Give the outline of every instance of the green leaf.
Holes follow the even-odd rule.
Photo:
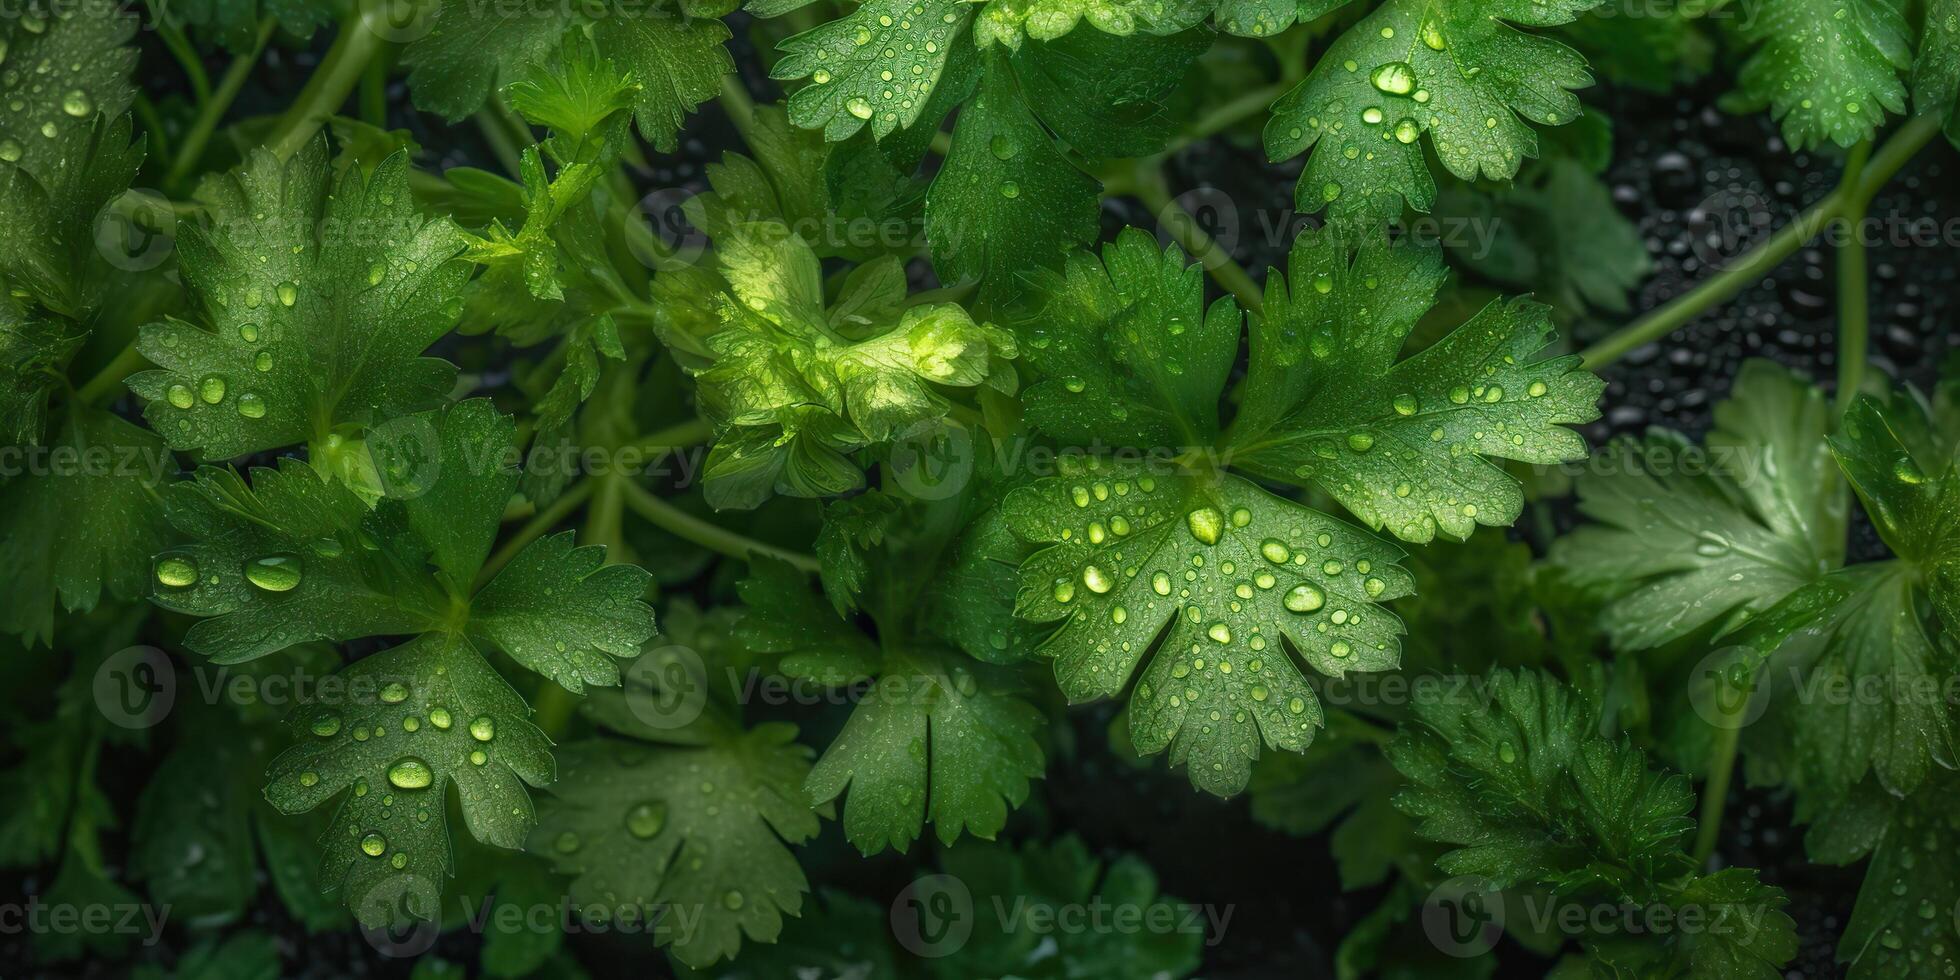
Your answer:
[[[1410,330],[1432,301],[1443,272],[1436,252],[1371,242],[1352,255],[1334,236],[1301,236],[1291,253],[1288,276],[1269,275],[1264,317],[1253,320],[1247,398],[1229,434],[1234,465],[1258,477],[1316,487],[1332,496],[1372,528],[1385,528],[1407,542],[1428,542],[1439,531],[1463,539],[1479,524],[1506,526],[1522,511],[1523,491],[1490,457],[1548,466],[1585,457],[1584,440],[1565,426],[1592,421],[1603,382],[1580,369],[1576,356],[1544,356],[1554,336],[1545,308],[1522,299],[1495,302],[1421,352],[1396,360]]]
[[[1437,863],[1445,874],[1477,876],[1497,889],[1549,888],[1557,901],[1587,907],[1600,900],[1658,907],[1673,916],[1693,910],[1730,928],[1638,934],[1612,930],[1583,938],[1598,975],[1649,975],[1774,980],[1797,950],[1794,921],[1780,910],[1787,903],[1781,890],[1759,883],[1753,870],[1734,868],[1699,876],[1685,847],[1694,795],[1686,778],[1656,770],[1630,741],[1601,736],[1597,705],[1542,674],[1496,672],[1476,691],[1445,685],[1415,689],[1415,724],[1406,726],[1389,749],[1390,758],[1412,785],[1397,797],[1397,806],[1417,820],[1422,837],[1457,846]]]
[[[1960,810],[1960,782],[1943,772],[1915,794],[1889,807],[1891,814],[1871,847],[1871,858],[1852,914],[1838,945],[1838,962],[1847,964],[1850,980],[1937,978],[1951,954],[1949,916],[1960,899],[1960,885],[1940,858],[1960,846],[1952,816]]]
[[[871,491],[861,495],[833,502],[825,508],[822,524],[812,548],[821,563],[820,578],[825,593],[840,616],[845,616],[854,611],[871,569],[867,553],[882,543],[886,533],[903,514],[896,499],[878,491]]]
[[[1432,0],[1390,0],[1341,36],[1324,54],[1308,77],[1275,104],[1265,130],[1266,153],[1276,162],[1312,150],[1297,187],[1296,206],[1305,213],[1328,209],[1331,220],[1377,224],[1399,217],[1405,205],[1426,213],[1434,201],[1435,187],[1418,141],[1426,132],[1442,166],[1463,180],[1512,178],[1524,159],[1538,154],[1538,136],[1525,122],[1549,125],[1567,124],[1580,115],[1581,105],[1572,92],[1593,82],[1580,54],[1555,41],[1511,26],[1542,28],[1568,23],[1598,0],[1556,0],[1546,3],[1482,0],[1447,4]]]
[[[25,313],[8,298],[0,300],[0,436],[10,445],[38,445],[46,433],[49,398],[66,383],[67,364],[87,338],[61,319],[35,316]]]
[[[935,268],[943,282],[980,282],[992,290],[1011,289],[1015,270],[1058,266],[1069,249],[1092,242],[1098,234],[1100,183],[1070,164],[1031,111],[1002,51],[984,53],[979,93],[961,111],[944,165],[927,194],[926,219]]]
[[[1563,28],[1561,35],[1584,55],[1593,69],[1606,79],[1656,93],[1667,93],[1680,83],[1695,81],[1709,72],[1716,45],[1700,25],[1714,8],[1691,0],[1663,0],[1642,10],[1640,16],[1625,16],[1613,7],[1599,7]]]
[[[877,139],[918,122],[943,72],[952,47],[965,31],[971,6],[952,0],[867,0],[849,14],[781,42],[782,57],[772,66],[771,77],[781,80],[809,78],[812,83],[789,94],[789,118],[798,127],[823,130],[826,140],[841,141],[869,124]]]
[[[1949,628],[1960,623],[1960,460],[1956,460],[1952,443],[1960,433],[1937,431],[1932,407],[1912,393],[1897,396],[1892,407],[1863,396],[1848,409],[1839,433],[1831,438],[1830,447],[1886,544],[1900,557],[1917,566],[1925,577],[1928,594]]]
[[[736,629],[737,640],[750,652],[780,657],[779,668],[787,676],[833,688],[852,686],[860,692],[849,720],[811,772],[806,786],[814,802],[826,803],[850,791],[844,813],[845,835],[867,855],[889,847],[905,852],[930,819],[941,842],[950,845],[964,829],[990,839],[1004,826],[1007,810],[1026,800],[1030,779],[1043,773],[1045,755],[1033,736],[1044,720],[1038,711],[1019,697],[1020,687],[1013,674],[934,648],[890,645],[882,651],[818,600],[793,570],[779,563],[756,563],[740,591],[750,609]]]
[[[1846,494],[1823,439],[1830,421],[1827,400],[1815,387],[1768,361],[1746,361],[1729,398],[1717,406],[1705,453],[1677,435],[1656,432],[1644,442],[1624,441],[1599,458],[1598,472],[1577,480],[1581,512],[1599,523],[1580,528],[1554,542],[1551,558],[1576,585],[1618,593],[1602,615],[1602,624],[1622,649],[1647,649],[1674,641],[1712,623],[1725,629],[1734,619],[1760,613],[1843,562]]]
[[[1220,30],[1233,35],[1245,37],[1268,37],[1281,33],[1294,24],[1310,22],[1347,5],[1350,0],[1222,0],[1217,4],[1214,20]]]
[[[1942,117],[1946,120],[1944,130],[1949,139],[1960,147],[1960,4],[1952,0],[1929,0],[1923,6],[1923,19],[1918,51],[1911,74],[1911,88],[1914,114]]]
[[[520,79],[527,67],[545,61],[573,31],[588,31],[601,56],[634,78],[633,111],[638,131],[663,153],[676,149],[678,132],[686,116],[719,92],[721,77],[734,69],[725,45],[731,34],[719,20],[674,10],[663,5],[603,4],[591,10],[537,0],[487,9],[472,0],[444,0],[434,13],[429,33],[408,46],[403,59],[410,67],[409,84],[416,106],[456,122],[481,108],[495,88]]]
[[[73,406],[52,439],[30,457],[38,466],[0,483],[0,567],[6,568],[10,599],[0,606],[0,630],[52,643],[56,605],[69,611],[94,609],[105,594],[116,599],[138,599],[150,592],[150,557],[175,537],[164,518],[161,496],[178,471],[176,462],[156,435],[100,410]]]
[[[655,939],[686,965],[700,968],[737,954],[745,935],[751,942],[774,943],[783,926],[783,914],[799,915],[808,883],[786,844],[801,844],[817,834],[819,821],[802,789],[810,752],[793,741],[795,727],[773,722],[701,747],[652,749],[621,740],[597,739],[560,748],[561,778],[543,804],[531,849],[549,854],[558,871],[573,875],[571,898],[589,910],[596,907],[611,917],[639,916],[642,922],[653,921]]]
[[[1341,728],[1334,727],[1300,754],[1283,753],[1266,756],[1253,768],[1249,788],[1252,816],[1261,824],[1297,836],[1314,835],[1334,824],[1329,843],[1339,867],[1342,888],[1349,891],[1381,884],[1417,846],[1410,821],[1389,804],[1394,790],[1401,786],[1400,777],[1379,753],[1342,736]]]
[[[1212,0],[997,0],[984,4],[975,22],[974,39],[982,49],[998,41],[1014,51],[1037,50],[1040,46],[1022,46],[1025,38],[1047,43],[1069,35],[1084,19],[1100,33],[1120,37],[1178,34],[1202,23],[1212,12]]]
[[[223,458],[304,442],[317,444],[437,402],[454,384],[455,367],[421,354],[456,323],[469,266],[453,261],[463,240],[449,219],[424,220],[413,208],[406,155],[391,156],[365,183],[355,169],[331,188],[324,139],[316,139],[283,165],[269,151],[256,150],[242,171],[204,184],[213,225],[186,230],[178,244],[183,275],[208,327],[174,319],[143,326],[137,349],[160,368],[130,377],[129,388],[149,400],[144,417],[173,447]]]
[[[434,920],[443,879],[452,872],[447,824],[447,788],[454,783],[465,823],[480,842],[503,848],[521,848],[534,820],[526,785],[543,786],[554,778],[549,740],[528,720],[529,708],[464,636],[430,634],[359,661],[337,675],[342,698],[315,697],[296,710],[289,722],[296,743],[273,761],[265,797],[286,814],[304,813],[342,796],[331,827],[321,841],[327,852],[322,874],[364,926],[391,925],[402,917]]]
[[[1904,113],[1907,92],[1899,73],[1911,64],[1908,26],[1899,7],[1890,0],[1765,0],[1750,10],[1734,29],[1743,45],[1754,50],[1738,73],[1739,98],[1750,108],[1768,107],[1794,150],[1830,143],[1846,148],[1872,137],[1887,112]]]
[[[715,980],[776,980],[787,977],[848,977],[857,980],[896,980],[900,975],[891,939],[888,908],[844,892],[824,889],[800,916],[786,921],[776,943],[749,946],[736,961],[701,974],[684,968],[679,971],[681,978],[711,977]]]
[[[1208,29],[1195,29],[1159,36],[1121,37],[1099,31],[1083,31],[1061,39],[1019,48],[1011,60],[1022,94],[1033,113],[1075,151],[1090,158],[1141,157],[1160,151],[1182,122],[1167,104],[1186,81],[1188,69],[1210,46],[1215,34]],[[986,7],[990,13],[1003,5],[996,2]]]
[[[279,975],[282,962],[277,938],[267,933],[246,930],[223,939],[206,939],[182,954],[172,970],[167,970],[151,965],[139,965],[130,973],[134,980],[263,980]]]
[[[1397,548],[1361,530],[1278,497],[1237,476],[1160,475],[1147,463],[1064,457],[1063,474],[1010,493],[1003,508],[1018,537],[1045,546],[1021,566],[1017,616],[1037,622],[1063,621],[1040,649],[1054,659],[1057,682],[1071,702],[1120,694],[1155,642],[1155,651],[1130,695],[1129,720],[1133,740],[1142,754],[1170,748],[1172,765],[1188,764],[1193,785],[1223,797],[1243,789],[1261,744],[1302,752],[1322,722],[1318,700],[1280,638],[1321,675],[1393,669],[1400,657],[1401,622],[1374,604],[1408,594],[1411,584]]]
[[[952,403],[936,389],[987,385],[1009,393],[1015,388],[1013,335],[972,318],[956,304],[898,304],[894,280],[875,302],[848,293],[826,309],[819,261],[810,246],[779,223],[757,221],[717,245],[717,254],[733,295],[720,300],[721,329],[707,338],[715,363],[696,371],[703,413],[717,425],[717,440],[706,464],[706,497],[715,507],[756,507],[773,492],[802,496],[837,495],[862,485],[863,473],[847,454],[921,429],[952,411]]]
[[[127,190],[145,154],[141,140],[133,143],[126,113],[136,94],[130,80],[137,54],[130,44],[137,20],[111,5],[60,5],[56,13],[37,3],[15,13],[0,28],[10,70],[0,76],[0,100],[12,110],[0,118],[0,222],[13,230],[0,245],[0,279],[59,313],[80,319],[102,302],[106,273],[95,224],[98,213]]]

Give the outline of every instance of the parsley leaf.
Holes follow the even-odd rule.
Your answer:
[[[1694,794],[1684,777],[1655,770],[1632,743],[1599,735],[1598,706],[1542,674],[1499,672],[1489,675],[1486,689],[1475,696],[1440,688],[1416,688],[1415,724],[1405,726],[1389,750],[1391,761],[1413,784],[1396,798],[1397,806],[1416,819],[1420,836],[1458,846],[1437,863],[1445,874],[1478,876],[1494,888],[1547,888],[1562,902],[1614,901],[1664,907],[1677,914],[1694,908],[1735,928],[1596,937],[1586,942],[1588,952],[1603,975],[1676,975],[1773,980],[1797,949],[1794,921],[1780,910],[1787,902],[1780,889],[1760,884],[1751,870],[1734,868],[1699,876],[1684,846]]]
[[[0,24],[0,44],[8,53],[8,70],[0,76],[0,98],[11,110],[0,118],[0,222],[13,230],[0,245],[0,279],[52,310],[75,319],[89,314],[102,300],[106,273],[96,245],[95,219],[102,209],[128,188],[145,154],[142,141],[133,142],[126,112],[137,94],[130,80],[138,52],[130,44],[137,20],[109,4],[60,5],[58,12],[36,3]]]
[[[1871,859],[1852,914],[1838,945],[1838,961],[1847,964],[1850,980],[1873,980],[1888,977],[1922,977],[1948,956],[1947,930],[1937,924],[1960,900],[1960,884],[1938,857],[1960,845],[1952,817],[1960,805],[1960,783],[1944,772],[1919,791],[1901,802],[1886,798],[1884,807],[1871,819],[1877,833],[1854,853],[1837,855],[1845,864],[1869,851]]]
[[[9,569],[10,601],[0,605],[0,629],[52,644],[55,606],[71,611],[94,609],[105,594],[118,599],[138,599],[149,593],[149,558],[175,538],[164,516],[161,497],[177,470],[176,462],[156,435],[100,410],[71,405],[59,429],[36,456],[46,468],[13,476],[0,485],[0,565]]]
[[[1618,592],[1600,620],[1622,650],[1651,648],[1683,637],[1706,625],[1760,613],[1843,562],[1846,518],[1843,484],[1823,439],[1829,422],[1827,402],[1819,390],[1769,361],[1751,360],[1744,365],[1729,398],[1717,406],[1705,454],[1677,434],[1655,433],[1644,442],[1622,442],[1601,456],[1600,472],[1577,481],[1581,512],[1598,523],[1580,528],[1554,542],[1550,558],[1579,586]]]
[[[1225,796],[1243,788],[1261,742],[1299,752],[1322,722],[1317,700],[1279,640],[1283,636],[1322,675],[1391,669],[1400,657],[1401,622],[1375,606],[1411,591],[1400,550],[1360,529],[1272,494],[1206,460],[1259,476],[1321,487],[1370,524],[1415,541],[1513,519],[1523,504],[1520,488],[1479,453],[1552,463],[1584,452],[1577,435],[1557,426],[1592,418],[1600,382],[1574,370],[1576,358],[1531,359],[1550,334],[1542,309],[1498,303],[1434,346],[1397,364],[1394,357],[1442,278],[1437,253],[1369,245],[1353,260],[1334,238],[1301,237],[1289,263],[1294,292],[1276,272],[1268,280],[1265,317],[1254,320],[1245,400],[1230,428],[1220,435],[1218,401],[1239,349],[1240,315],[1229,298],[1203,309],[1200,270],[1131,228],[1097,258],[1080,254],[1046,288],[1046,305],[1017,327],[1030,363],[1046,377],[1023,395],[1029,422],[1066,443],[1127,447],[1131,456],[1063,457],[1064,473],[1010,493],[1002,508],[1018,537],[1044,547],[1022,563],[1017,616],[1036,622],[1063,621],[1043,645],[1070,700],[1116,695],[1155,642],[1157,651],[1130,698],[1130,730],[1140,752],[1169,749],[1201,788]]]
[[[574,31],[588,31],[602,56],[634,77],[633,114],[638,131],[662,152],[673,152],[684,117],[720,92],[720,79],[735,67],[725,45],[732,35],[718,19],[694,16],[684,3],[679,11],[662,4],[605,4],[591,11],[541,0],[520,4],[500,4],[487,9],[472,0],[444,0],[434,13],[430,33],[409,45],[403,59],[410,67],[409,86],[417,106],[456,122],[481,108],[495,87],[516,80],[525,67],[544,60]]]
[[[956,304],[905,304],[901,276],[852,277],[836,302],[826,305],[820,265],[811,246],[778,222],[754,222],[717,244],[717,254],[732,294],[720,300],[721,329],[707,338],[715,362],[696,371],[704,414],[716,424],[718,436],[705,469],[707,499],[717,508],[757,506],[773,493],[818,496],[843,493],[862,485],[863,473],[847,454],[901,436],[947,414],[953,405],[936,387],[963,388],[987,385],[1009,393],[1016,389],[1013,335],[972,318]]]
[[[1902,11],[1892,0],[1766,0],[1750,10],[1734,29],[1744,45],[1755,49],[1738,73],[1738,102],[1752,108],[1768,107],[1794,150],[1833,142],[1845,148],[1871,137],[1887,113],[1904,113],[1906,91],[1899,72],[1910,65],[1910,34]]]
[[[779,670],[789,677],[838,689],[876,678],[862,687],[849,721],[812,770],[806,787],[815,802],[828,802],[850,791],[843,818],[846,836],[867,855],[889,846],[902,852],[919,836],[926,821],[933,822],[940,842],[950,845],[963,829],[990,839],[1004,827],[1007,810],[1026,800],[1030,779],[1043,773],[1044,754],[1033,736],[1043,721],[1041,714],[1018,696],[1019,685],[1011,673],[927,646],[894,644],[882,651],[823,605],[789,566],[762,560],[739,590],[750,611],[737,627],[737,638],[749,651],[780,657]]]
[[[1905,393],[1889,408],[1869,397],[1862,397],[1847,411],[1839,434],[1832,437],[1829,444],[1851,485],[1857,491],[1885,543],[1898,556],[1923,571],[1928,594],[1948,628],[1960,628],[1960,460],[1955,459],[1954,444],[1960,432],[1937,432],[1931,408],[1912,393]]]
[[[736,955],[745,934],[753,942],[774,942],[783,926],[783,914],[798,915],[808,883],[787,846],[814,838],[820,823],[801,787],[809,769],[808,750],[794,742],[795,727],[775,722],[744,732],[729,732],[702,746],[655,748],[619,739],[596,739],[559,748],[560,778],[541,806],[538,828],[531,835],[533,850],[549,855],[559,871],[574,875],[570,894],[581,906],[614,915],[637,913],[660,916],[655,933],[680,961],[696,968]]]
[[[454,384],[454,366],[420,354],[456,323],[469,266],[452,260],[462,250],[463,238],[449,219],[424,220],[414,209],[405,154],[391,156],[364,182],[356,167],[332,187],[324,138],[319,137],[284,163],[261,148],[238,174],[205,183],[213,227],[185,229],[178,244],[183,274],[209,328],[174,319],[143,326],[137,349],[160,369],[136,374],[127,383],[148,402],[144,417],[175,448],[225,458],[309,441],[316,469],[338,476],[343,457],[333,449],[360,427],[436,404]]]
[[[1568,23],[1598,0],[1558,0],[1549,4],[1488,0],[1446,4],[1431,0],[1389,0],[1339,38],[1298,86],[1275,103],[1264,133],[1267,153],[1275,162],[1312,150],[1297,187],[1297,208],[1306,213],[1328,208],[1331,219],[1375,224],[1399,217],[1405,205],[1426,213],[1434,202],[1435,188],[1418,141],[1426,132],[1442,166],[1463,180],[1513,178],[1525,158],[1538,154],[1538,137],[1525,121],[1546,125],[1566,124],[1579,116],[1582,107],[1571,91],[1592,84],[1581,55],[1562,44],[1509,25],[1543,28]]]
[[[1914,62],[1911,77],[1913,109],[1916,114],[1931,114],[1945,117],[1944,132],[1956,146],[1960,146],[1960,4],[1950,0],[1931,0],[1923,6],[1923,20],[1917,57]]]

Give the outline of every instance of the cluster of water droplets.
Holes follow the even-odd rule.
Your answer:
[[[7,40],[0,37],[0,92],[5,93],[7,114],[0,119],[0,152],[0,162],[19,163],[31,153],[24,140],[32,140],[37,133],[41,139],[53,140],[61,136],[67,120],[91,120],[96,112],[96,104],[88,92],[72,85],[63,89],[61,75],[79,79],[87,67],[80,60],[61,65],[46,57],[28,63],[13,53]],[[21,14],[18,23],[24,34],[31,36],[46,34],[50,20],[38,11]],[[60,110],[37,121],[34,117],[45,102]]]
[[[872,122],[879,135],[912,121],[938,81],[948,45],[964,21],[961,12],[952,8],[930,14],[925,3],[917,3],[895,16],[889,12],[876,13],[877,33],[869,27],[870,10],[860,10],[856,27],[836,37],[830,44],[818,44],[808,54],[818,63],[808,76],[818,90],[833,84],[865,84],[868,94],[850,94],[843,100],[843,108],[857,120]],[[864,73],[875,71],[875,80],[864,77]]]

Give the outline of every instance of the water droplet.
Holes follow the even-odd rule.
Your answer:
[[[813,83],[820,85],[828,84],[832,78],[831,74],[828,70],[822,69],[817,69],[811,76]]]
[[[1379,107],[1369,107],[1363,111],[1362,118],[1365,123],[1371,124],[1378,124],[1382,122],[1384,118],[1384,114]]]
[[[1193,537],[1207,545],[1214,545],[1219,541],[1223,528],[1223,517],[1216,508],[1204,507],[1191,511],[1187,516],[1187,526]]]
[[[1406,117],[1396,123],[1393,132],[1395,139],[1402,144],[1411,144],[1417,141],[1420,135],[1420,128],[1414,119]]]
[[[174,588],[183,588],[195,584],[198,578],[198,569],[194,561],[187,557],[174,555],[161,558],[155,565],[155,577],[162,585]]]
[[[79,89],[69,91],[62,99],[62,110],[69,115],[76,118],[83,118],[89,116],[93,111],[93,103],[87,93]]]
[[[1407,63],[1398,61],[1384,64],[1376,68],[1370,75],[1371,84],[1382,92],[1394,95],[1406,95],[1413,91],[1416,77],[1413,68]]]
[[[432,725],[441,730],[448,730],[454,721],[451,714],[445,707],[435,706],[429,712],[429,719]]]
[[[338,733],[342,726],[342,719],[337,713],[329,711],[320,715],[313,720],[310,727],[313,734],[320,737],[330,737]]]
[[[1100,594],[1106,593],[1114,586],[1114,581],[1110,575],[1099,566],[1091,564],[1085,567],[1082,574],[1084,584],[1093,592]]]
[[[170,404],[179,409],[189,409],[194,403],[195,396],[188,386],[179,383],[170,385],[165,394]]]
[[[1020,188],[1017,182],[1010,180],[1001,182],[999,189],[1000,194],[1005,198],[1012,199],[1018,198],[1020,194]]]
[[[1392,403],[1393,408],[1399,415],[1408,416],[1414,415],[1418,410],[1419,406],[1417,398],[1413,394],[1406,393],[1395,396]]]
[[[303,569],[302,560],[298,555],[288,553],[265,556],[249,562],[245,568],[245,576],[254,586],[269,592],[289,592],[300,584]]]
[[[874,112],[873,108],[867,101],[860,97],[852,97],[846,104],[847,111],[853,116],[861,120],[868,120]]]
[[[1498,750],[1498,755],[1501,761],[1507,764],[1515,763],[1517,755],[1515,747],[1509,741],[1500,743]]]
[[[1366,452],[1372,449],[1376,441],[1372,434],[1365,432],[1355,432],[1348,436],[1347,441],[1349,448],[1356,452]]]
[[[1325,596],[1320,590],[1309,584],[1302,583],[1295,586],[1286,593],[1283,600],[1284,605],[1289,611],[1297,613],[1308,613],[1322,608],[1325,602]]]
[[[1066,604],[1074,599],[1075,587],[1073,581],[1066,579],[1056,581],[1052,591],[1053,598],[1058,603]]]
[[[226,383],[222,377],[213,375],[205,378],[199,383],[198,394],[203,401],[209,404],[217,404],[223,400],[226,390]]]
[[[1160,596],[1168,596],[1172,588],[1172,583],[1168,574],[1159,570],[1152,575],[1151,583],[1153,591]]]
[[[1342,186],[1337,182],[1329,181],[1324,184],[1322,190],[1323,200],[1327,202],[1332,202],[1339,198],[1342,193]]]
[[[625,824],[630,834],[639,839],[649,839],[659,834],[664,827],[667,814],[666,804],[655,801],[638,803],[627,811]]]
[[[1896,479],[1903,483],[1910,485],[1919,485],[1925,483],[1926,477],[1924,473],[1912,458],[1908,456],[1902,456],[1894,464],[1893,473]]]
[[[554,847],[558,852],[568,854],[576,852],[581,846],[581,841],[577,834],[569,830],[559,833],[554,841]]]
[[[399,704],[406,700],[410,692],[406,685],[398,681],[391,681],[383,686],[379,693],[380,700],[384,703],[391,704]]]
[[[0,139],[0,161],[11,163],[18,162],[24,155],[24,147],[18,142],[12,139]]]
[[[722,903],[725,908],[731,911],[739,910],[744,906],[745,900],[739,891],[731,890],[722,895]]]
[[[1420,27],[1420,36],[1424,44],[1431,49],[1437,51],[1445,50],[1445,40],[1440,28],[1435,20],[1428,20]]]
[[[1011,159],[1018,151],[1018,147],[1006,135],[995,135],[990,142],[990,150],[997,159],[1004,161]]]
[[[1527,387],[1527,394],[1531,397],[1540,397],[1544,395],[1548,392],[1548,388],[1545,383],[1538,381],[1534,381]]]
[[[427,763],[418,758],[410,756],[402,758],[392,765],[387,772],[387,777],[391,785],[399,789],[421,789],[430,786],[433,781],[433,773]]]
[[[256,393],[245,393],[238,399],[237,410],[241,416],[254,419],[262,418],[266,415],[267,409],[264,399]]]
[[[1329,651],[1332,656],[1338,658],[1346,658],[1351,655],[1352,649],[1350,644],[1343,640],[1336,640],[1330,646]]]
[[[479,742],[489,742],[495,737],[495,722],[489,715],[479,715],[470,721],[468,730],[471,736]]]
[[[379,857],[385,853],[387,845],[384,837],[380,833],[370,832],[361,839],[359,846],[363,853],[371,857]]]
[[[1291,558],[1291,552],[1285,543],[1275,538],[1267,538],[1260,544],[1260,550],[1263,557],[1276,564],[1283,564]]]

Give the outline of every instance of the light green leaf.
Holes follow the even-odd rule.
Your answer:
[[[1906,111],[1906,89],[1899,73],[1911,64],[1908,27],[1900,8],[1890,0],[1765,0],[1750,9],[1735,28],[1741,42],[1754,50],[1738,73],[1739,96],[1751,108],[1768,107],[1792,147],[1799,150],[1831,142],[1846,148],[1871,137],[1887,114]]]

